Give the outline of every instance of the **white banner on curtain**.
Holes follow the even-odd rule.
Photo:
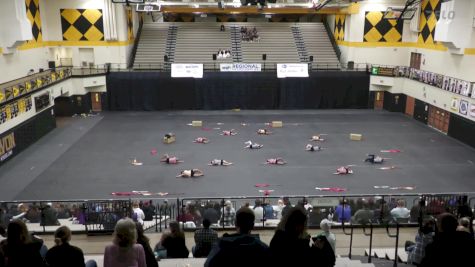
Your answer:
[[[308,70],[308,64],[296,64],[293,63],[289,64],[277,64],[277,78],[296,77],[309,77]]]
[[[202,78],[203,76],[203,64],[171,64],[171,77],[176,78],[190,77],[195,78]]]
[[[230,63],[221,63],[220,66],[220,71],[223,72],[260,72],[261,70],[261,64],[257,63]]]

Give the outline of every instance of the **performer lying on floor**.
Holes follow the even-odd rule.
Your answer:
[[[349,166],[346,167],[342,166],[338,168],[334,174],[340,175],[353,174],[353,170],[351,170]]]
[[[283,165],[287,163],[283,160],[283,159],[279,157],[280,158],[273,158],[267,159],[265,163],[263,164],[276,165]]]
[[[246,144],[245,148],[254,149],[259,149],[263,147],[263,145],[256,143],[252,143],[252,141],[248,141],[244,143]]]
[[[268,135],[272,134],[272,132],[266,129],[258,129],[257,132],[259,135]]]
[[[232,130],[223,130],[221,134],[219,135],[228,136],[233,136],[237,134],[234,129],[230,129]]]
[[[202,171],[198,169],[192,169],[190,170],[182,170],[180,174],[175,177],[180,178],[180,177],[184,178],[190,178],[202,176],[204,175],[203,171]]]
[[[202,143],[204,144],[209,143],[209,139],[205,137],[199,137],[197,138],[192,142],[197,143]]]
[[[320,137],[322,136],[319,135],[315,135],[311,137],[310,141],[323,141],[326,140]]]
[[[177,157],[173,156],[170,157],[168,154],[164,154],[160,159],[161,162],[164,162],[168,164],[174,164],[183,163],[184,161],[178,159]]]
[[[314,152],[315,151],[320,151],[323,149],[319,146],[314,146],[310,144],[307,144],[306,149],[308,151]]]
[[[228,166],[234,164],[231,162],[227,162],[226,160],[220,159],[214,159],[207,165],[212,166]]]
[[[379,156],[377,156],[373,154],[369,154],[367,158],[366,157],[365,162],[369,162],[375,164],[380,164],[384,162],[384,158],[383,158]]]
[[[144,164],[142,162],[138,162],[136,158],[134,158],[131,162],[132,165],[137,166],[141,166]]]

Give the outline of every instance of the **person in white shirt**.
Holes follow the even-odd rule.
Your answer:
[[[135,202],[133,205],[133,209],[134,217],[136,216],[137,220],[140,224],[142,224],[144,223],[145,215],[143,211],[139,206],[139,204]]]
[[[409,219],[410,215],[410,211],[405,207],[405,201],[401,199],[397,201],[397,207],[392,209],[390,212],[390,213],[394,220],[398,221],[402,219]]]
[[[332,222],[326,219],[323,219],[320,223],[320,228],[324,231],[318,234],[319,235],[312,237],[315,238],[318,236],[325,236],[327,239],[329,243],[332,248],[334,253],[336,254],[336,249],[335,251],[336,243],[336,236],[334,233],[330,232]]]
[[[262,203],[260,199],[258,199],[255,201],[255,205],[253,209],[255,217],[255,223],[262,223],[264,216],[264,211],[262,205]]]

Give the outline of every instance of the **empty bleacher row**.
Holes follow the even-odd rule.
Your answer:
[[[339,61],[323,24],[318,23],[223,23],[225,31],[220,30],[221,23],[164,23],[146,22],[143,26],[135,57],[134,69],[161,69],[171,63],[195,63],[204,64],[204,69],[217,69],[219,63],[227,63],[236,62],[265,64],[265,68],[274,69],[276,63],[312,63],[312,69],[339,69]],[[253,41],[244,41],[237,37],[242,26],[248,29],[257,29],[259,38]],[[232,51],[233,57],[222,59],[213,57],[221,48]]]

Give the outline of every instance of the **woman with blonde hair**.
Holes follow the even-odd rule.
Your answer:
[[[52,247],[47,253],[45,258],[45,262],[47,266],[52,267],[71,266],[69,267],[93,267],[97,266],[96,262],[92,260],[89,261],[85,264],[83,251],[79,247],[71,246],[69,243],[71,239],[71,233],[70,229],[66,226],[61,226],[56,230],[54,235],[55,241],[56,246]]]
[[[137,234],[136,226],[133,220],[129,218],[125,218],[118,221],[115,227],[113,242],[113,244],[109,245],[105,248],[104,259],[104,267],[128,267],[132,266],[137,267],[146,267],[145,253],[142,245],[136,244]]]

